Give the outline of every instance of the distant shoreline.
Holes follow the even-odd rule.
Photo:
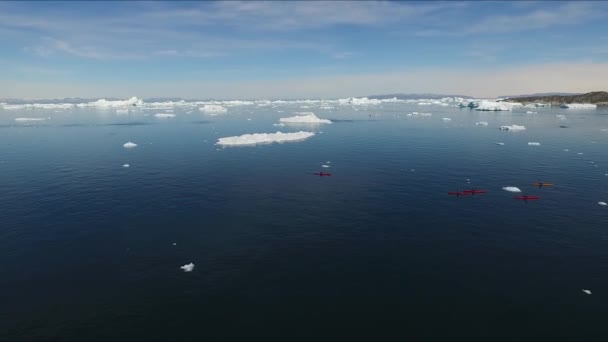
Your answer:
[[[608,106],[608,92],[604,91],[596,91],[583,94],[573,95],[560,95],[538,96],[507,98],[501,101],[512,101],[524,104],[535,103],[547,103],[552,105],[556,105],[576,103],[586,103],[595,104],[599,106]]]

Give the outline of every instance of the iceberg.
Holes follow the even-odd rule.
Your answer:
[[[500,146],[504,146],[506,144],[503,142],[496,142],[495,144]]]
[[[537,114],[537,112],[535,111],[526,111],[526,114]]]
[[[239,136],[235,136],[220,138],[217,143],[219,145],[230,146],[247,145],[266,144],[276,142],[278,143],[290,141],[300,141],[311,137],[315,135],[315,133],[302,131],[291,133],[283,133],[279,131],[275,133],[262,133],[246,134]]]
[[[314,113],[310,112],[305,112],[301,113],[295,113],[298,114],[304,114],[302,115],[284,118],[280,118],[279,122],[286,123],[300,123],[323,124],[329,124],[333,123],[330,120],[318,118]]]
[[[382,103],[382,101],[375,99],[369,99],[366,97],[362,97],[364,98],[353,98],[339,99],[338,102],[339,105],[377,105]]]
[[[329,168],[330,166],[326,164],[322,164],[324,165],[321,165],[321,167],[325,168]]]
[[[582,292],[588,295],[591,295],[592,293],[591,291],[586,289],[582,289]]]
[[[488,122],[482,121],[481,122],[477,122],[476,125],[479,126],[488,126]]]
[[[35,121],[43,121],[47,119],[45,118],[33,118],[21,117],[19,118],[15,118],[14,120],[18,122]]]
[[[195,265],[193,263],[189,263],[189,264],[184,265],[180,267],[185,272],[190,272],[194,269]]]
[[[29,104],[20,104],[10,105],[3,103],[5,104],[0,104],[5,110],[12,110],[35,109],[52,109],[56,110],[65,109],[70,109],[75,107],[75,105],[67,103],[51,104],[41,104],[37,103]]]
[[[515,107],[520,107],[524,105],[520,103],[508,102],[500,102],[484,100],[480,102],[476,108],[477,111],[510,111]]]
[[[204,106],[199,108],[199,110],[212,115],[222,114],[227,112],[227,108],[224,107],[220,105],[209,104],[205,104]]]
[[[504,125],[499,127],[500,130],[505,130],[514,131],[525,130],[526,128],[525,126],[513,125]]]
[[[605,206],[608,204],[605,202],[601,201],[597,203],[600,205]]]
[[[128,114],[129,112],[129,110],[127,109],[117,109],[116,112],[116,114]]]
[[[596,104],[584,103],[573,103],[569,104],[563,104],[560,106],[561,108],[578,109],[596,109],[597,107],[597,105]]]
[[[517,187],[511,186],[507,186],[502,188],[502,189],[506,191],[512,192],[516,192],[518,193],[522,191]]]
[[[450,118],[445,117],[441,119],[445,122],[447,122],[453,120]]]
[[[539,146],[542,145],[538,142],[528,142],[528,145],[533,146]]]
[[[128,164],[123,164],[122,166],[123,168],[127,168],[131,166]]]
[[[133,148],[137,147],[137,144],[134,143],[129,141],[130,142],[128,142],[124,144],[123,145],[124,148]]]
[[[144,105],[143,100],[136,97],[131,97],[130,99],[126,100],[109,101],[105,99],[100,99],[94,102],[85,103],[77,104],[76,107],[100,107],[104,108],[119,107],[140,106],[140,107]]]
[[[157,118],[175,118],[176,116],[175,114],[165,113],[158,113],[154,115]]]
[[[273,126],[277,126],[282,127],[286,125],[282,123],[276,123],[274,124],[273,125]]]

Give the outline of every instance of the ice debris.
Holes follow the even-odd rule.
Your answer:
[[[215,115],[218,114],[222,114],[227,112],[227,108],[224,107],[220,105],[209,104],[205,104],[204,106],[199,108],[199,110],[209,114]]]
[[[441,119],[445,122],[447,122],[453,120],[450,118],[445,117]]]
[[[21,118],[15,118],[14,120],[19,122],[34,121],[43,121],[47,119],[45,118],[31,118],[23,117]]]
[[[586,289],[582,289],[582,292],[588,295],[591,295],[592,293],[590,290]]]
[[[602,206],[606,206],[608,204],[605,202],[601,201],[597,203]]]
[[[488,126],[488,122],[482,121],[481,122],[477,122],[476,125],[479,126]]]
[[[512,131],[525,130],[526,128],[525,126],[515,125],[504,125],[499,127],[500,130],[507,130]]]
[[[124,148],[133,148],[137,147],[137,144],[134,143],[129,141],[130,142],[128,142],[124,144],[123,145]]]
[[[542,145],[538,142],[528,142],[528,145],[533,146],[539,146]]]
[[[502,189],[509,192],[516,192],[518,193],[522,191],[517,187],[511,186],[505,186],[507,187],[503,187]]]
[[[297,113],[295,114],[300,114],[302,115],[297,115],[292,117],[282,118],[281,117],[279,121],[283,123],[304,123],[325,124],[329,124],[333,123],[330,120],[318,118],[314,113],[310,112],[300,112],[302,113]]]
[[[123,168],[127,168],[131,166],[128,164],[123,164],[122,166]]]
[[[220,138],[217,143],[219,145],[235,146],[240,145],[248,145],[263,144],[277,142],[279,143],[289,141],[300,141],[311,137],[315,135],[315,133],[302,131],[290,133],[283,133],[279,131],[275,133],[262,133],[246,134],[239,136],[235,136]]]
[[[176,116],[175,114],[165,113],[158,113],[154,115],[157,118],[175,118]]]
[[[593,109],[597,108],[597,105],[596,104],[584,103],[573,103],[569,104],[563,104],[560,106],[561,108],[578,109]]]
[[[193,263],[189,263],[189,264],[184,265],[180,267],[185,272],[190,272],[194,269],[195,265]]]

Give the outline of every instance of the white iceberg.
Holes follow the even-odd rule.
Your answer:
[[[318,118],[314,113],[310,112],[305,112],[303,113],[295,113],[298,114],[303,114],[305,115],[294,116],[292,117],[282,118],[281,117],[279,121],[283,123],[302,123],[325,124],[329,124],[333,123],[330,120]]]
[[[538,142],[528,142],[528,145],[533,146],[539,146],[542,145]]]
[[[591,295],[592,293],[591,291],[586,289],[582,289],[582,292],[588,295]]]
[[[324,164],[320,166],[324,168],[328,168],[331,166]]]
[[[175,114],[165,113],[158,113],[154,115],[157,118],[175,118],[176,116]]]
[[[578,109],[596,109],[597,107],[597,105],[596,104],[584,103],[573,103],[569,104],[563,104],[560,106],[561,108]]]
[[[133,148],[137,147],[137,144],[134,143],[129,141],[130,142],[128,142],[124,144],[123,145],[124,148]]]
[[[494,144],[502,146],[506,144],[503,142],[497,142]]]
[[[180,267],[185,272],[190,272],[194,269],[195,265],[193,263],[189,263],[189,264],[184,265]]]
[[[122,167],[127,168],[131,166],[128,164],[123,164]]]
[[[517,187],[511,186],[508,186],[501,188],[506,191],[519,193],[520,192],[522,191]]]
[[[606,206],[608,204],[605,202],[601,201],[597,203],[602,206]]]
[[[444,121],[447,122],[453,120],[450,118],[445,117],[441,119]]]
[[[537,112],[533,111],[526,111],[526,114],[537,114]]]
[[[34,121],[43,121],[47,119],[45,118],[32,118],[22,117],[20,118],[15,118],[14,120],[19,122]]]
[[[114,107],[142,106],[144,105],[143,100],[136,97],[131,97],[130,99],[126,100],[109,101],[104,99],[101,99],[94,102],[85,103],[77,104],[76,107],[103,107],[107,108]]]
[[[205,104],[204,106],[199,108],[199,110],[213,115],[218,114],[222,114],[227,112],[227,108],[224,107],[220,105],[209,104]]]
[[[128,114],[129,112],[129,110],[127,109],[117,109],[116,112],[116,114]]]
[[[375,99],[369,99],[366,97],[362,97],[364,98],[353,98],[339,99],[338,102],[339,105],[377,105],[382,103],[382,101]]]
[[[282,123],[276,123],[274,124],[273,125],[273,126],[277,126],[282,127],[286,125]]]
[[[524,106],[520,103],[508,102],[500,102],[484,100],[480,102],[479,102],[477,107],[476,108],[477,111],[510,111],[515,107],[520,107]]]
[[[287,133],[278,132],[274,133],[264,133],[246,134],[239,136],[235,136],[220,138],[216,144],[220,145],[230,146],[245,145],[266,144],[275,142],[300,141],[311,137],[316,134],[312,132],[308,132],[300,131],[299,132]]]
[[[517,131],[521,130],[525,130],[526,128],[525,126],[515,125],[504,125],[499,128],[501,130]]]
[[[479,126],[488,126],[488,122],[482,121],[481,122],[477,122],[476,125]]]

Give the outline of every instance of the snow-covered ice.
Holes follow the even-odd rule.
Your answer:
[[[312,132],[308,132],[300,131],[299,132],[287,133],[278,132],[274,133],[262,133],[246,134],[239,136],[235,136],[220,138],[217,143],[219,145],[231,146],[263,144],[277,142],[279,143],[289,141],[300,141],[311,137],[316,134]]]
[[[176,116],[175,114],[165,113],[158,113],[154,115],[157,118],[175,118]]]
[[[298,114],[303,114],[301,115],[297,115],[292,117],[282,118],[281,117],[279,121],[283,123],[301,123],[324,124],[329,124],[333,123],[330,120],[318,118],[314,113],[310,112],[304,112],[302,113],[295,113]]]
[[[185,272],[190,272],[194,269],[195,265],[193,263],[189,263],[189,264],[184,265],[180,267]]]
[[[525,126],[515,125],[504,125],[499,127],[500,130],[505,130],[514,131],[525,130],[526,128]]]

